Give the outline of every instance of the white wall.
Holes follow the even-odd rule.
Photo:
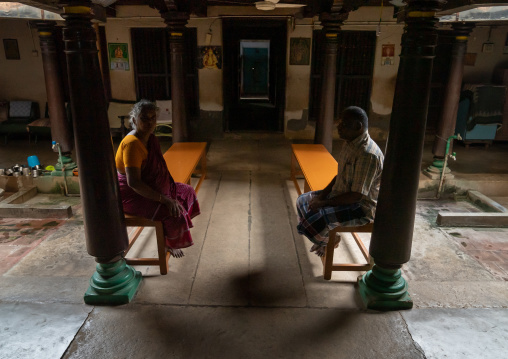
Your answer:
[[[312,37],[314,28],[312,19],[296,19],[294,23],[294,29],[291,21],[288,25],[287,33],[288,33],[286,56],[286,103],[284,125],[286,136],[290,138],[304,138],[313,137],[315,128],[308,125],[304,131],[294,132],[296,131],[288,131],[286,125],[288,121],[293,119],[297,120],[302,118],[303,110],[309,108],[309,97],[312,55]],[[290,46],[291,38],[300,38],[311,38],[310,51],[310,58],[309,65],[290,65],[289,61],[290,55]]]
[[[381,15],[381,32],[377,38],[371,101],[371,113],[386,118],[390,116],[399,62],[401,36],[403,32],[403,24],[397,24],[393,16],[393,6],[384,6],[382,13],[380,7],[363,7],[351,13],[342,28],[346,30],[356,30],[375,31]],[[18,40],[21,60],[6,60],[2,42],[0,42],[0,99],[11,100],[25,99],[38,101],[42,112],[47,101],[38,34],[35,29],[29,30],[26,19],[0,19],[0,38],[14,38]],[[117,6],[117,18],[109,19],[105,27],[107,42],[119,42],[128,44],[129,50],[130,71],[110,71],[113,99],[132,100],[136,98],[133,66],[132,47],[130,36],[130,29],[136,27],[166,27],[157,11],[147,6]],[[508,31],[508,26],[491,27],[490,41],[494,43],[494,50],[491,54],[482,52],[483,44],[488,41],[490,27],[478,26],[473,31],[468,42],[468,52],[477,54],[475,66],[466,66],[464,70],[464,83],[491,83],[494,68],[508,68],[508,54],[502,54]],[[288,120],[301,118],[302,112],[309,104],[310,65],[289,65],[289,46],[291,37],[312,37],[313,19],[300,19],[288,23],[285,125]],[[205,69],[199,69],[199,97],[201,109],[207,111],[223,111],[223,77],[222,70]],[[217,13],[213,18],[191,18],[187,26],[197,28],[198,46],[205,46],[206,35],[211,27],[212,34],[211,45],[222,46],[222,22]],[[395,44],[395,64],[391,66],[381,66],[381,50],[383,44]],[[299,132],[300,137],[312,136],[313,127]],[[32,57],[34,42],[38,57]]]
[[[212,69],[204,68],[198,70],[199,84],[199,101],[201,110],[208,111],[223,111],[223,73],[222,69]],[[223,46],[222,41],[222,22],[220,18],[216,17],[212,18],[191,18],[188,22],[187,27],[193,27],[197,28],[197,46],[204,46],[208,45],[215,46]],[[206,44],[206,36],[210,31],[212,35],[210,44]]]
[[[468,40],[467,53],[476,53],[476,61],[474,66],[464,66],[463,83],[491,83],[493,73],[495,68],[508,68],[508,54],[503,54],[506,39],[508,32],[508,26],[491,27],[490,42],[494,43],[494,48],[492,53],[483,53],[483,44],[489,41],[489,26],[477,26],[472,32]]]
[[[28,20],[20,19],[0,19],[0,99],[9,101],[14,100],[29,100],[38,102],[42,116],[44,113],[45,105],[47,100],[39,38],[36,28],[30,31],[28,24]],[[20,60],[6,60],[3,43],[3,39],[17,39],[20,56]],[[33,56],[32,52],[35,48],[37,52],[37,57]]]
[[[136,101],[136,94],[134,74],[132,48],[130,29],[132,28],[151,27],[149,28],[161,27],[165,27],[163,20],[157,11],[147,6],[117,6],[117,17],[108,19],[105,27],[107,43],[127,43],[128,45],[130,71],[110,71],[111,88],[112,98],[118,100],[125,100]]]
[[[130,32],[130,28],[152,27],[166,27],[158,11],[154,10],[147,6],[117,6],[117,18],[113,19],[108,19],[106,26],[106,39],[108,43],[119,42],[128,44],[129,51],[130,71],[110,71],[112,95],[113,99],[128,100],[136,100],[135,82],[133,66],[132,47]],[[204,68],[198,70],[199,84],[199,93],[200,109],[208,111],[223,111],[222,82],[222,70]],[[197,27],[197,46],[206,46],[206,35],[211,28],[212,37],[210,45],[215,46],[222,46],[221,20],[218,18],[190,18],[186,27]]]
[[[380,17],[381,20],[379,36],[377,37],[375,55],[371,99],[371,111],[376,114],[381,115],[388,115],[391,113],[397,73],[400,60],[399,56],[401,51],[401,36],[403,32],[403,24],[397,24],[396,19],[393,18],[393,6],[384,6],[381,13],[381,7],[362,7],[350,14],[342,29],[344,30],[369,31],[376,31]],[[394,65],[381,66],[382,45],[391,44],[395,45]]]

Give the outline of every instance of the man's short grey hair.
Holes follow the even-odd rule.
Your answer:
[[[134,119],[139,120],[140,117],[143,112],[153,110],[157,112],[158,108],[155,103],[145,99],[143,99],[138,102],[134,104],[129,114],[130,118],[129,121],[130,125],[133,130],[136,130],[136,124],[134,123]]]

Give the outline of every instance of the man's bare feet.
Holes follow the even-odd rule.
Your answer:
[[[168,247],[167,249],[173,257],[178,258],[180,258],[184,256],[184,254],[182,250],[180,249],[173,249]]]
[[[326,249],[327,244],[325,242],[325,244],[321,246],[317,244],[314,244],[311,248],[310,252],[315,252],[316,255],[320,257],[322,257],[325,255]],[[340,240],[340,236],[336,236],[335,239],[335,243],[334,248],[336,248],[339,246]]]
[[[316,244],[313,244],[313,245],[310,250],[310,252],[314,252],[315,251],[319,248],[320,248],[320,245]]]

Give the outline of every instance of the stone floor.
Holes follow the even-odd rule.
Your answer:
[[[34,248],[50,235],[54,233],[57,229],[64,221],[57,219],[34,219],[2,218],[0,222],[0,275],[6,272]]]
[[[207,158],[209,174],[198,194],[202,212],[194,221],[192,232],[195,244],[186,250],[184,259],[171,258],[168,276],[161,276],[157,267],[139,266],[144,279],[131,304],[116,307],[88,306],[83,303],[83,296],[95,266],[94,259],[87,254],[79,198],[67,198],[75,216],[59,223],[0,219],[0,230],[17,239],[3,245],[17,246],[14,242],[19,240],[20,257],[0,274],[0,359],[25,358],[403,358],[504,358],[508,350],[508,327],[507,228],[441,228],[436,225],[437,213],[442,210],[469,212],[479,210],[469,203],[444,200],[419,200],[417,204],[411,260],[402,268],[414,303],[413,310],[382,313],[363,309],[355,288],[356,272],[334,272],[331,281],[323,281],[321,261],[309,251],[310,243],[295,231],[297,220],[294,205],[297,195],[289,176],[290,143],[280,135],[228,138],[210,142]],[[156,255],[154,233],[146,228],[132,252],[144,255]],[[361,254],[354,248],[352,237],[346,236],[336,253],[337,261],[359,260]],[[495,146],[487,150],[494,154],[493,166],[481,165],[497,174],[508,174],[508,168],[496,164],[508,148],[502,145],[497,154]],[[469,156],[486,163],[486,152],[470,156],[486,149],[469,147]],[[52,152],[37,154],[42,161],[52,161]],[[0,147],[0,167],[5,165],[5,147]],[[24,155],[17,153],[12,156],[20,163]],[[367,246],[371,235],[362,234]],[[19,147],[19,152],[35,149]],[[457,158],[467,159],[465,152]]]

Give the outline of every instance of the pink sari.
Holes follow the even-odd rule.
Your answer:
[[[168,170],[157,139],[152,133],[147,143],[148,156],[141,170],[141,177],[144,182],[153,189],[167,196],[178,200],[185,210],[179,217],[171,217],[168,208],[160,203],[146,198],[136,193],[133,189],[128,186],[126,175],[118,173],[119,186],[124,212],[128,214],[146,218],[157,221],[162,221],[164,229],[164,233],[167,246],[173,249],[185,248],[193,245],[190,229],[193,225],[191,219],[200,214],[200,209],[194,189],[189,185],[181,183],[175,182]]]

